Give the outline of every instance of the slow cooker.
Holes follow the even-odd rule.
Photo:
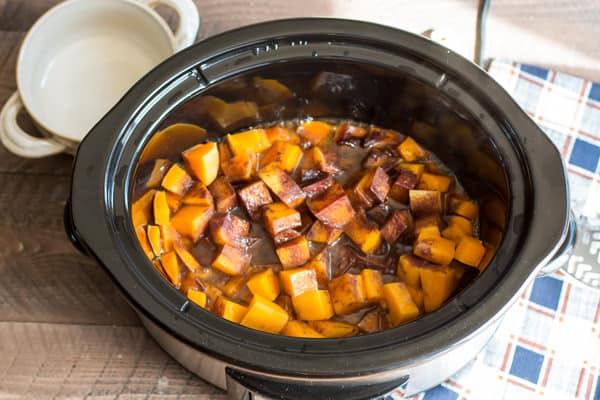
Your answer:
[[[263,23],[231,31],[203,41],[171,57],[140,80],[92,130],[81,143],[74,162],[71,196],[64,218],[70,238],[82,252],[96,259],[114,280],[157,342],[185,367],[229,393],[231,399],[374,399],[396,389],[408,395],[420,392],[444,380],[471,360],[490,338],[505,311],[568,240],[569,198],[563,161],[551,141],[488,74],[454,52],[424,38],[400,30],[364,22],[330,19],[294,19]],[[132,181],[146,144],[156,132],[174,122],[190,122],[206,127],[213,138],[241,128],[283,119],[309,117],[346,118],[408,132],[439,156],[457,175],[470,195],[482,203],[482,236],[497,235],[496,254],[484,272],[438,310],[408,324],[376,334],[348,338],[308,340],[268,334],[233,324],[193,305],[158,274],[139,247],[130,219]],[[212,97],[227,102],[258,102],[252,83],[255,77],[278,79],[295,92],[292,102],[259,104],[254,116],[222,126],[209,119],[202,110],[203,98]],[[167,145],[163,151],[180,151]]]

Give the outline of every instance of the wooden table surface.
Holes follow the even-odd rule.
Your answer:
[[[63,229],[62,214],[69,190],[72,157],[63,155],[36,160],[27,160],[12,155],[0,145],[0,303],[0,400],[21,398],[42,399],[83,398],[92,399],[224,399],[225,394],[186,371],[161,350],[140,325],[139,321],[101,267],[77,252],[66,239]],[[558,0],[539,2],[523,0],[494,0],[488,34],[496,36],[490,43],[490,54],[555,66],[600,80],[600,50],[596,40],[600,35],[600,2],[581,2],[579,10]],[[352,1],[348,0],[285,2],[275,0],[244,1],[197,0],[203,18],[202,37],[251,22],[278,17],[309,15],[331,15],[368,19],[407,28],[417,32],[434,26],[452,33],[458,50],[467,55],[472,53],[476,0],[451,0],[418,2],[389,0]],[[26,31],[43,12],[59,1],[55,0],[0,0],[0,106],[15,89],[15,63],[20,43]],[[515,32],[529,34],[534,42],[525,41],[512,53],[510,43],[498,39],[514,37]],[[541,51],[545,48],[554,48],[556,52]],[[25,115],[23,125],[31,126]]]

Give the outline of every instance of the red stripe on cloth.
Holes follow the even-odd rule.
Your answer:
[[[512,343],[509,342],[506,348],[501,368],[501,371],[505,372],[506,370],[507,365],[510,353],[512,349]]]
[[[585,398],[587,400],[591,399],[591,395],[593,382],[593,376],[590,372],[590,374],[588,374],[588,381]]]
[[[565,314],[569,298],[570,291],[572,286],[571,283],[567,283],[567,284],[564,297],[563,300],[562,308],[561,309],[561,313]]]
[[[597,307],[597,310],[594,319],[594,324],[597,324],[599,322],[600,318],[600,299],[599,299]]]
[[[463,389],[462,385],[461,385],[457,382],[451,379],[448,379],[445,383],[450,386],[456,388],[460,390],[464,390]]]
[[[568,135],[563,146],[562,153],[563,158],[564,156],[565,158],[568,153],[568,151],[571,141],[572,141],[572,137]]]
[[[585,95],[587,88],[589,82],[588,81],[584,81],[579,95],[581,100]]]
[[[578,132],[580,135],[588,137],[592,139],[600,141],[600,136],[595,136],[594,134],[581,130],[578,131]]]
[[[535,392],[535,388],[531,387],[527,385],[517,381],[510,378],[507,380],[509,384],[510,383],[525,389]]]
[[[518,342],[524,344],[528,346],[545,352],[547,349],[546,347],[540,344],[534,342],[530,340],[524,339],[526,338],[519,337],[518,340]]]
[[[551,358],[549,358],[547,363],[542,382],[542,387],[546,387],[548,380],[549,374],[552,367],[553,359]]]
[[[589,106],[593,108],[600,109],[600,105],[597,104],[591,100],[588,100],[586,103],[587,106]]]
[[[554,318],[555,314],[555,313],[540,309],[535,307],[529,304],[527,308],[530,310],[538,313],[549,317]]]
[[[551,76],[549,80],[552,83],[554,83],[557,75],[556,71],[552,70],[551,72]]]
[[[526,81],[534,84],[538,86],[543,87],[543,83],[533,78],[531,78],[522,73],[519,74],[519,79],[522,79]]]
[[[582,368],[580,373],[576,389],[575,397],[579,397],[580,392],[583,381],[585,374],[586,371],[585,368]]]
[[[575,170],[572,168],[568,168],[568,172],[579,176],[589,180],[593,180],[593,177],[585,174],[576,170]]]

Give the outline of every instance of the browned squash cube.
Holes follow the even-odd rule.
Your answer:
[[[410,209],[414,216],[421,216],[430,214],[441,213],[443,208],[443,205],[441,192],[437,191],[421,190],[410,190],[409,193]]]
[[[139,226],[148,224],[152,215],[153,209],[153,202],[156,190],[150,190],[145,193],[137,200],[132,204],[131,208],[132,222],[135,228],[139,227]]]
[[[169,252],[162,255],[160,261],[164,271],[173,285],[174,286],[179,289],[181,287],[183,276],[183,269],[178,257],[175,252]]]
[[[339,172],[339,168],[336,164],[337,157],[335,153],[331,151],[315,146],[306,151],[302,164],[311,168],[315,168],[326,173],[333,174]]]
[[[163,178],[161,184],[163,188],[171,192],[181,196],[185,193],[192,183],[192,179],[187,173],[184,169],[177,164],[173,164],[169,169]]]
[[[302,225],[301,216],[299,212],[283,203],[277,202],[279,203],[272,203],[264,207],[263,212],[263,219],[266,230],[274,237],[287,230],[291,230]]]
[[[381,243],[381,235],[376,225],[370,221],[361,213],[355,213],[354,217],[349,222],[343,229],[344,233],[367,255],[372,253],[380,247]]]
[[[446,300],[450,297],[456,288],[459,280],[455,272],[448,266],[440,266],[436,268],[422,268],[420,271],[421,284],[424,297],[423,299],[425,312],[430,312],[434,311],[443,305]]]
[[[418,189],[423,190],[434,190],[442,192],[448,192],[453,182],[452,178],[444,175],[437,175],[426,172],[422,174],[422,175],[417,186]]]
[[[336,127],[335,133],[334,140],[337,143],[344,141],[349,141],[355,139],[360,139],[364,137],[368,133],[367,129],[359,126],[353,125],[346,123],[342,123]]]
[[[247,307],[237,303],[222,296],[219,296],[216,301],[213,311],[214,311],[216,315],[220,316],[225,319],[235,323],[240,323],[243,318],[246,314],[248,310]]]
[[[296,268],[284,270],[279,273],[279,276],[282,288],[285,293],[292,297],[298,296],[305,292],[317,290],[318,286],[317,278],[315,270],[307,267],[302,267],[300,268]]]
[[[382,299],[383,295],[382,290],[383,284],[383,280],[381,272],[373,269],[366,268],[361,271],[360,275],[361,275],[364,287],[365,297],[368,302],[378,302]]]
[[[215,203],[215,208],[217,212],[225,212],[229,211],[237,206],[237,200],[236,193],[229,180],[224,176],[219,177],[210,184],[208,188],[212,195]]]
[[[358,324],[357,326],[359,330],[365,333],[374,333],[378,332],[382,330],[381,317],[381,309],[375,309],[365,314]]]
[[[414,226],[414,233],[415,237],[418,237],[422,229],[433,226],[437,227],[440,232],[444,227],[444,223],[440,215],[441,214],[432,214],[424,216],[415,219]]]
[[[400,142],[402,137],[396,132],[392,130],[390,130],[374,127],[370,129],[368,135],[364,139],[363,146],[367,148],[384,148],[393,147],[397,146]]]
[[[171,219],[171,224],[176,230],[180,234],[190,239],[195,242],[203,235],[209,221],[214,214],[214,208],[206,206],[197,206],[189,205],[181,207]]]
[[[338,315],[343,315],[355,312],[366,306],[368,302],[365,294],[363,281],[361,276],[347,273],[330,281],[328,285],[329,290],[335,312]]]
[[[397,268],[397,275],[409,286],[418,288],[421,286],[420,275],[420,270],[424,268],[434,268],[438,267],[437,265],[408,253],[400,255]]]
[[[303,154],[302,149],[297,145],[288,142],[280,141],[274,142],[272,147],[265,152],[260,161],[261,168],[268,165],[273,164],[278,168],[288,173],[292,173],[301,161]]]
[[[262,207],[273,202],[271,195],[266,185],[262,181],[258,181],[244,187],[238,191],[238,195],[241,201],[241,202],[249,216],[254,220],[258,220],[262,214]]]
[[[280,294],[275,301],[276,305],[277,304],[285,310],[288,314],[290,318],[291,319],[295,318],[295,313],[291,297],[285,294]]]
[[[274,236],[273,237],[273,241],[277,247],[293,239],[297,238],[301,236],[301,233],[294,229],[288,229],[281,232]]]
[[[320,286],[326,287],[330,279],[331,275],[330,256],[326,247],[313,257],[304,267],[312,269],[315,271],[317,280]]]
[[[293,268],[305,264],[310,258],[310,250],[308,242],[304,236],[302,236],[287,242],[276,248],[276,253],[284,269]]]
[[[409,191],[415,188],[418,182],[418,178],[416,174],[411,170],[406,168],[401,168],[398,176],[392,185],[390,189],[389,196],[395,200],[403,203],[407,203],[409,199]]]
[[[388,194],[390,187],[390,182],[389,177],[382,167],[378,167],[373,170],[366,172],[356,186],[355,190],[363,193],[373,201],[384,202]]]
[[[355,213],[349,199],[341,185],[335,183],[323,193],[307,200],[307,206],[316,218],[326,224],[335,228],[343,228],[353,217]]]
[[[250,130],[233,134],[228,134],[226,138],[228,146],[234,155],[245,155],[249,153],[257,154],[267,149],[272,145],[268,138],[264,129],[253,129]]]
[[[223,245],[220,249],[212,263],[213,267],[226,274],[231,276],[243,274],[248,268],[250,261],[250,257],[245,250],[234,246],[227,245]]]
[[[405,211],[394,210],[388,219],[382,227],[380,231],[381,237],[387,242],[391,244],[395,243],[405,231],[409,228],[410,224],[410,216],[409,212]]]
[[[300,138],[297,133],[285,127],[276,126],[269,128],[265,129],[265,131],[269,140],[272,144],[278,141],[285,142],[293,144],[300,144]]]
[[[448,202],[448,206],[449,212],[462,216],[469,219],[473,221],[477,219],[479,215],[479,208],[478,204],[474,201],[467,198],[467,197],[454,194],[449,198]]]
[[[221,213],[216,215],[210,220],[209,227],[211,236],[215,243],[222,245],[229,245],[238,247],[243,246],[244,240],[248,235],[250,231],[250,222],[231,213]]]
[[[335,242],[342,234],[342,230],[328,226],[319,220],[316,220],[312,225],[308,232],[306,236],[308,240],[314,242],[318,243],[331,244]]]
[[[288,206],[292,208],[296,208],[304,202],[305,194],[295,181],[284,171],[273,165],[270,165],[263,168],[259,171],[259,176],[271,191]]]
[[[422,239],[419,237],[414,245],[413,252],[415,255],[437,264],[446,265],[450,263],[454,257],[455,251],[455,245],[453,241],[442,237],[430,237]]]
[[[410,137],[406,137],[400,144],[397,148],[398,152],[403,159],[409,162],[420,160],[427,156],[427,152],[418,144]]]
[[[256,153],[249,153],[245,154],[240,154],[230,158],[225,162],[220,163],[224,175],[228,178],[230,182],[240,182],[252,180],[255,177],[258,164],[258,158]]]
[[[391,323],[394,327],[410,321],[416,319],[420,314],[419,308],[414,302],[407,288],[403,283],[397,282],[394,282],[383,285],[383,292],[385,301],[389,310],[389,318]]]
[[[313,145],[317,145],[327,137],[333,130],[333,126],[321,121],[307,121],[300,126],[297,130],[297,132],[300,136]]]
[[[326,177],[310,183],[303,186],[302,188],[307,197],[311,198],[323,193],[335,183],[334,179],[328,175]]]
[[[205,185],[201,182],[197,182],[193,184],[182,198],[181,200],[182,204],[187,205],[192,205],[214,207],[214,203],[213,196]]]
[[[326,338],[318,332],[305,322],[293,320],[290,320],[286,325],[280,333],[285,336],[307,338]]]
[[[344,322],[324,320],[319,321],[310,321],[309,325],[322,335],[328,338],[338,338],[356,336],[358,333],[358,328],[351,324]]]
[[[486,248],[481,241],[471,236],[465,236],[461,238],[461,239],[456,248],[455,259],[466,265],[474,267],[478,267],[481,263],[484,257],[486,252]]]

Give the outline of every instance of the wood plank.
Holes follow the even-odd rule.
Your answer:
[[[25,31],[46,11],[53,6],[61,2],[63,0],[37,0],[33,1],[11,0],[0,0],[0,26],[3,31]]]
[[[0,399],[22,398],[49,399],[79,398],[94,399],[222,399],[226,398],[222,391],[203,381],[179,365],[157,346],[142,327],[91,326],[30,323],[0,322]]]
[[[67,239],[64,232],[62,216],[70,184],[70,178],[39,175],[0,174],[0,210],[0,277],[0,321],[35,321],[67,323],[138,325],[139,321],[105,271],[93,261],[78,253]]]

